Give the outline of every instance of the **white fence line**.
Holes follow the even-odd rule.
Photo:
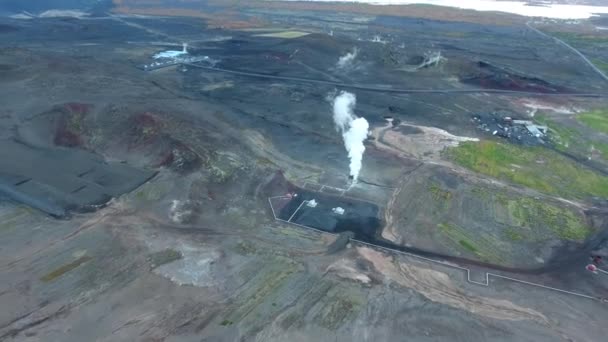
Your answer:
[[[442,266],[464,271],[466,274],[466,278],[467,282],[478,285],[489,287],[490,281],[490,277],[501,279],[558,292],[592,300],[598,300],[603,302],[607,302],[607,299],[592,296],[580,293],[557,288],[544,285],[523,280],[509,277],[489,272],[485,272],[485,282],[476,281],[471,279],[471,273],[470,269],[440,260],[432,259],[415,254],[373,244],[352,238],[349,241],[369,246],[373,248],[385,250],[390,253],[395,253],[404,255],[440,265]],[[336,237],[338,234],[325,231],[313,227],[302,225],[297,223],[291,222],[292,218],[306,201],[302,201],[300,205],[287,221],[277,217],[271,200],[277,198],[289,198],[289,196],[276,196],[267,198],[269,202],[275,220],[278,221],[294,225],[301,228],[315,231],[322,234],[328,234]]]
[[[344,196],[349,189],[340,188],[322,184],[314,183],[306,181],[303,183],[302,188],[309,190],[310,190],[312,189],[307,189],[307,185],[311,184],[311,185],[320,187],[319,190],[312,190],[313,192],[314,191],[322,192],[327,193],[322,190],[326,189],[331,189],[336,191],[339,192],[340,197]]]
[[[291,221],[293,218],[304,204],[305,203],[309,201],[302,201],[300,204],[290,217],[287,221],[287,222],[291,222]]]
[[[374,248],[379,248],[391,252],[405,255],[441,265],[443,266],[461,270],[466,272],[467,276],[467,281],[474,284],[485,286],[489,286],[489,278],[492,277],[504,279],[519,283],[564,293],[598,301],[600,298],[575,292],[526,281],[524,280],[513,278],[489,272],[485,272],[485,282],[479,282],[471,279],[470,274],[471,273],[470,269],[442,261],[424,257],[411,253],[376,245],[355,239],[351,239],[351,241],[370,246]]]

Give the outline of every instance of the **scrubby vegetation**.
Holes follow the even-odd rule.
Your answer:
[[[583,47],[589,45],[595,46],[600,45],[608,44],[608,37],[602,35],[586,34],[570,32],[553,32],[550,34],[561,39],[572,45]]]
[[[579,143],[580,137],[581,139],[580,133],[571,127],[567,127],[559,124],[550,119],[550,118],[543,115],[538,115],[535,117],[535,121],[549,128],[549,136],[551,140],[555,143],[555,147],[560,150],[564,151],[568,149],[569,147],[575,143]]]
[[[595,110],[593,111],[586,112],[577,116],[577,119],[584,124],[593,129],[604,133],[608,133],[608,110]]]
[[[592,60],[593,64],[605,73],[608,73],[608,61],[597,59]]]
[[[523,239],[526,234],[526,230],[535,229],[530,225],[537,222],[541,223],[561,239],[577,241],[583,241],[592,231],[585,223],[581,216],[570,210],[552,205],[544,201],[526,197],[507,200],[507,207],[512,221],[515,226],[525,228],[520,230],[512,228],[506,233],[510,239],[515,241]]]
[[[479,260],[493,263],[502,264],[506,263],[503,252],[500,248],[500,241],[491,236],[475,233],[465,228],[452,223],[441,223],[436,226],[442,234],[449,241],[452,246],[457,248],[464,252],[469,253],[476,256]]]
[[[168,248],[167,249],[150,254],[148,258],[152,266],[152,267],[156,267],[173,262],[182,258],[182,253],[176,250]]]
[[[90,260],[91,260],[91,257],[85,255],[73,261],[63,265],[55,269],[41,277],[40,280],[43,282],[50,282],[73,270]]]
[[[492,141],[483,141],[481,142],[467,142],[447,150],[445,156],[460,165],[474,171],[550,194],[576,198],[593,196],[608,197],[608,178],[581,166],[554,151],[539,147],[526,147]]]
[[[536,115],[535,121],[548,127],[549,129],[549,139],[557,150],[562,151],[566,151],[586,157],[591,152],[594,150],[600,153],[603,159],[608,160],[608,144],[583,133],[573,127],[561,124],[544,115]],[[589,120],[589,113],[585,113],[580,115],[587,120]]]

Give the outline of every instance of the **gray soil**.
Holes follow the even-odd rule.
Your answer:
[[[360,207],[377,214],[384,232],[393,231],[396,243],[474,261],[526,269],[560,262],[563,267],[522,275],[479,266],[471,269],[472,279],[483,279],[486,271],[591,296],[587,298],[492,277],[487,287],[470,283],[463,270],[409,256],[377,250],[349,240],[349,232],[335,237],[274,220],[267,197],[281,196],[307,184],[325,184],[341,188],[348,187],[348,159],[341,138],[333,127],[327,95],[339,90],[332,86],[230,74],[185,66],[143,72],[135,66],[149,62],[149,55],[175,46],[157,45],[159,41],[178,44],[190,40],[192,53],[208,54],[224,68],[289,77],[302,77],[397,88],[467,88],[458,78],[478,71],[479,57],[519,74],[533,74],[552,85],[596,92],[606,88],[583,66],[570,60],[559,46],[538,38],[522,27],[494,27],[379,17],[369,27],[330,21],[313,21],[292,13],[267,15],[267,20],[291,21],[316,33],[297,39],[260,38],[249,32],[205,29],[197,19],[131,18],[0,20],[0,24],[18,28],[0,33],[0,92],[5,100],[0,111],[0,133],[7,158],[38,155],[46,172],[1,163],[33,173],[32,178],[57,182],[72,181],[82,163],[120,176],[102,190],[113,198],[103,208],[60,220],[12,200],[0,204],[0,341],[364,341],[572,341],[602,341],[605,337],[606,303],[597,298],[608,297],[608,276],[584,271],[590,249],[596,248],[605,228],[605,210],[589,201],[572,203],[476,175],[441,160],[416,159],[368,140],[360,180],[346,195],[373,205]],[[521,110],[513,96],[483,94],[404,94],[358,90],[356,111],[375,128],[386,125],[387,114],[411,125],[437,127],[459,136],[475,137],[480,135],[469,119],[472,112],[499,109]],[[510,201],[533,201],[537,199],[582,220],[593,233],[588,241],[569,241],[541,220],[525,222],[508,210]],[[397,70],[413,56],[439,46],[449,60],[442,68],[411,72]],[[362,55],[353,69],[346,72],[335,70],[337,59],[356,45]],[[388,44],[365,41],[377,33],[392,41]],[[61,160],[69,161],[67,175],[56,175]],[[231,40],[194,42],[204,37],[227,37]],[[446,34],[456,29],[466,33],[458,39]],[[409,28],[412,35],[386,34]],[[335,29],[333,37],[323,32],[324,27]],[[155,171],[158,175],[137,187]],[[599,105],[602,99],[587,99]],[[403,134],[420,134],[410,129]]]

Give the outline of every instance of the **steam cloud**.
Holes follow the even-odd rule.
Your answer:
[[[358,54],[358,50],[359,49],[355,48],[353,50],[340,57],[337,63],[337,68],[342,69],[349,68],[352,64]]]
[[[366,119],[361,117],[357,117],[354,113],[354,109],[356,105],[356,98],[354,94],[343,91],[333,99],[333,117],[337,130],[342,134],[345,147],[348,152],[350,163],[350,175],[353,179],[353,183],[357,179],[362,166],[362,159],[365,148],[363,143],[368,135],[369,125]]]

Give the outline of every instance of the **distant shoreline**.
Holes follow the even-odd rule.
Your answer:
[[[423,4],[441,6],[485,12],[500,12],[514,14],[529,17],[542,17],[554,19],[587,19],[600,14],[608,14],[608,6],[573,5],[549,3],[549,1],[507,1],[485,0],[469,0],[465,1],[457,0],[266,0],[270,1],[294,2],[343,3],[362,3],[372,5],[402,5]]]

